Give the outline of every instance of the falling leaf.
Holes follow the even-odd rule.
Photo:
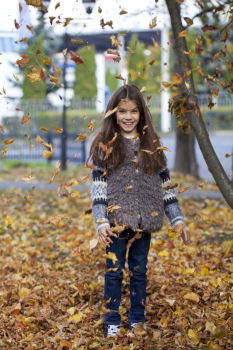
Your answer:
[[[112,49],[107,49],[107,53],[110,54],[115,55],[119,57],[120,57],[120,55],[119,51]]]
[[[89,124],[88,125],[88,129],[92,131],[93,131],[95,122],[95,120],[91,120]]]
[[[102,13],[102,8],[100,7],[98,7],[98,13]]]
[[[162,82],[162,84],[165,88],[169,88],[173,85],[171,83],[167,82]]]
[[[6,139],[5,138],[4,142],[7,146],[8,145],[12,144],[15,140],[16,139],[10,138]]]
[[[217,88],[215,88],[211,90],[211,94],[215,97],[218,98],[219,96],[219,89]]]
[[[219,41],[224,42],[226,42],[227,41],[229,37],[229,33],[226,31],[225,30],[223,38]]]
[[[184,187],[180,186],[179,185],[178,193],[182,193],[188,190],[190,190],[190,186],[182,186]]]
[[[171,150],[164,146],[160,146],[155,149],[160,150],[171,152],[173,152]]]
[[[146,88],[144,85],[140,90],[141,94],[142,93],[148,90]]]
[[[72,39],[70,40],[72,44],[80,44],[84,43],[84,40],[80,39]]]
[[[123,15],[129,13],[127,11],[123,10],[122,9],[119,13],[119,15]]]
[[[29,25],[26,25],[26,27],[29,31],[33,32],[33,26]]]
[[[113,262],[114,265],[118,259],[117,258],[115,253],[113,252],[109,252],[106,254],[106,258],[112,260]]]
[[[24,115],[20,122],[22,124],[30,124],[31,122],[31,117],[28,115]]]
[[[53,22],[56,17],[52,16],[49,17],[50,23],[52,26]]]
[[[88,133],[80,133],[75,140],[77,142],[81,142],[85,141],[88,135],[86,134]]]
[[[75,18],[69,18],[71,17],[67,18],[66,18],[63,26],[65,27]]]
[[[43,150],[42,154],[45,159],[49,159],[53,157],[54,153],[54,150],[52,149],[50,150]]]
[[[163,186],[164,190],[168,190],[173,189],[179,186],[177,185],[179,184],[170,182],[169,183]]]
[[[22,68],[27,64],[29,60],[29,56],[25,54],[21,54],[19,55],[23,58],[21,60],[17,60],[16,63],[20,66],[18,67]]]
[[[144,152],[151,155],[154,154],[154,151],[143,149],[139,150],[142,152]]]
[[[105,26],[110,26],[112,30],[113,28],[113,22],[114,21],[110,20],[106,22],[105,23],[104,19],[102,19],[100,20],[100,24],[103,30]]]
[[[107,207],[106,210],[108,212],[113,212],[113,211],[121,209],[121,206],[117,205],[111,205]]]
[[[114,78],[125,81],[125,78],[124,78],[119,74],[114,76],[116,77]]]
[[[20,27],[20,25],[16,22],[18,21],[14,20],[14,24],[16,29],[19,29]]]
[[[158,212],[154,211],[149,214],[153,217],[155,217],[159,215],[159,213]]]
[[[44,127],[42,127],[38,128],[42,131],[47,132],[49,131],[49,129]]]
[[[4,133],[5,131],[5,127],[2,125],[0,125],[0,132]]]
[[[176,2],[180,4],[184,2],[184,0],[176,0]]]
[[[14,73],[13,76],[16,81],[17,81],[21,80],[17,77],[19,76],[16,76]]]
[[[207,24],[205,25],[201,28],[203,32],[216,30],[217,28],[213,25],[209,25]]]
[[[231,157],[233,156],[233,153],[228,154],[227,152],[225,155],[226,158]]]
[[[108,110],[104,117],[105,118],[106,118],[115,113],[118,109],[118,107],[116,107],[112,110]]]
[[[50,65],[52,63],[52,59],[49,57],[45,57],[47,56],[41,58],[42,62],[46,65]]]
[[[193,292],[189,292],[191,293],[188,293],[184,295],[184,299],[193,301],[198,303],[200,300],[200,299],[199,295]]]
[[[58,2],[55,6],[55,11],[59,6],[60,8],[60,2]]]
[[[59,134],[63,133],[63,129],[61,128],[57,128],[53,131],[58,134]]]
[[[27,78],[32,82],[40,81],[42,80],[41,77],[40,73],[34,72],[36,73],[29,73],[24,76]]]
[[[117,39],[115,35],[111,35],[110,37],[112,45],[112,46],[117,47],[118,46],[122,46],[122,42]]]
[[[186,30],[184,30],[180,32],[178,36],[181,37],[186,37],[188,33],[188,31]]]
[[[71,50],[69,50],[70,59],[76,63],[77,64],[83,64],[84,62],[83,58],[78,53]]]
[[[188,17],[184,17],[184,19],[188,26],[191,26],[193,24],[193,20],[192,19]]]
[[[149,28],[151,29],[156,27],[157,25],[157,19],[158,18],[154,17],[149,24]]]

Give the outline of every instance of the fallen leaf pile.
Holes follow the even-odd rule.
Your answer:
[[[187,228],[191,237],[190,246],[184,246],[174,232],[165,224],[161,232],[153,234],[148,264],[147,317],[148,331],[137,331],[134,337],[127,327],[127,315],[129,308],[129,283],[128,266],[126,265],[121,307],[122,323],[121,334],[116,338],[103,338],[102,333],[103,314],[106,309],[103,299],[103,290],[106,253],[97,241],[90,211],[90,203],[89,192],[80,191],[78,195],[58,196],[56,191],[30,191],[11,190],[0,193],[1,216],[0,221],[0,306],[1,310],[0,327],[0,348],[6,350],[19,350],[48,349],[69,350],[74,349],[85,350],[89,349],[150,350],[198,349],[229,350],[233,348],[233,305],[232,296],[233,212],[220,200],[179,198],[186,218]],[[116,256],[109,257],[115,261]]]

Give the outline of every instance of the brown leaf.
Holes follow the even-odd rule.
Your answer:
[[[207,24],[205,25],[201,28],[203,32],[216,30],[217,29],[216,26],[213,25],[209,25]]]
[[[27,64],[29,60],[29,56],[25,54],[21,54],[19,55],[23,58],[21,59],[16,61],[16,65],[17,63],[19,67],[22,68]]]
[[[171,150],[164,146],[160,146],[155,149],[160,150],[172,152]]]
[[[63,26],[65,27],[75,18],[66,18]]]
[[[52,16],[49,17],[50,23],[52,26],[53,22],[56,17]]]
[[[98,7],[98,13],[102,13],[102,8],[100,7]]]
[[[27,29],[33,33],[33,26],[29,25],[26,25]]]
[[[16,29],[19,29],[20,27],[20,26],[16,20],[15,18],[14,20],[14,24]]]
[[[113,114],[117,111],[118,107],[116,107],[112,110],[107,111],[107,112],[104,117],[105,118],[106,118]]]
[[[113,28],[113,22],[114,21],[110,20],[106,22],[105,23],[104,19],[102,19],[100,20],[100,24],[103,30],[105,26],[110,26],[112,30]]]
[[[227,158],[232,157],[233,155],[233,153],[228,153],[230,154],[226,153],[225,156]]]
[[[59,134],[63,133],[63,129],[61,128],[57,128],[53,131],[58,134]]]
[[[112,49],[107,49],[107,53],[110,54],[115,55],[119,57],[120,57],[120,55],[119,51]]]
[[[192,19],[188,17],[184,17],[184,19],[188,26],[191,26],[193,24],[193,20]]]
[[[127,11],[123,10],[122,9],[119,13],[119,15],[123,15],[129,13]]]
[[[55,6],[55,11],[59,6],[60,8],[60,2],[58,2]]]
[[[42,131],[47,132],[49,131],[49,129],[44,127],[42,127],[38,128]]]
[[[88,133],[80,133],[75,140],[77,142],[81,142],[85,141],[88,135],[86,134]]]
[[[180,32],[178,36],[181,37],[186,37],[188,33],[188,31],[186,30],[184,30]]]
[[[84,63],[84,59],[79,55],[80,54],[74,51],[70,50],[68,52],[70,56],[70,59],[73,61],[77,64],[82,64]]]
[[[30,124],[31,122],[31,117],[28,115],[24,115],[20,122],[22,124]]]
[[[125,78],[124,78],[119,74],[114,76],[116,77],[114,78],[125,81]]]
[[[157,19],[158,18],[154,17],[149,24],[149,28],[152,29],[156,27],[157,25]]]
[[[10,138],[6,139],[5,138],[4,142],[7,146],[8,145],[12,144],[15,140],[16,139]]]
[[[40,72],[39,73],[37,72],[33,73],[29,73],[24,76],[27,78],[32,82],[40,81],[42,80]]]
[[[111,205],[106,208],[107,213],[112,212],[116,210],[122,209],[121,208],[121,206],[117,205]]]

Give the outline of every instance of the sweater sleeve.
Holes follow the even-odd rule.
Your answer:
[[[178,200],[174,189],[166,189],[171,183],[169,171],[166,167],[160,172],[160,176],[162,180],[163,191],[163,195],[164,207],[165,213],[169,221],[171,226],[174,226],[179,223],[184,223],[184,218],[181,210],[179,206]]]
[[[96,169],[92,171],[92,181],[91,190],[92,210],[93,218],[95,223],[96,229],[97,231],[100,227],[108,225],[109,227],[109,221],[106,213],[107,201],[107,183],[106,176],[104,176],[104,171],[102,168],[98,167]]]

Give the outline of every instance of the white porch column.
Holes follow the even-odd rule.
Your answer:
[[[169,80],[169,45],[168,47],[169,39],[169,29],[165,24],[161,29],[161,82],[165,81],[168,82]],[[163,132],[167,132],[170,130],[171,124],[171,117],[169,112],[168,111],[168,103],[170,95],[167,88],[165,88],[161,86],[162,89],[161,94],[161,129]]]
[[[97,89],[96,108],[97,112],[103,112],[105,109],[105,59],[104,54],[97,54],[95,55],[96,67],[96,71]]]

